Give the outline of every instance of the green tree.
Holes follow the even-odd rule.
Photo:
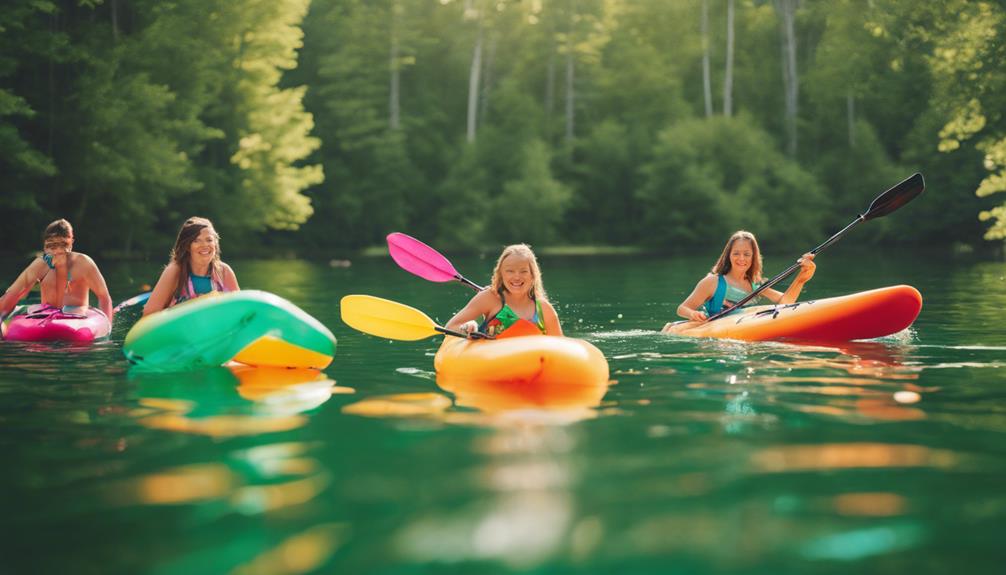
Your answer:
[[[556,180],[551,174],[549,150],[543,142],[535,138],[524,146],[522,152],[522,163],[518,177],[505,183],[501,194],[494,199],[492,212],[497,216],[492,221],[492,236],[505,243],[524,242],[542,245],[554,241],[558,236],[558,228],[567,206],[571,194],[568,188]]]
[[[808,244],[821,236],[821,220],[828,205],[821,187],[814,177],[780,152],[770,136],[752,124],[748,117],[742,115],[729,118],[720,117],[682,122],[662,133],[652,161],[644,167],[645,182],[637,194],[645,209],[644,223],[649,241],[668,248],[700,246],[719,241],[734,230],[743,228],[753,232],[767,245],[781,245],[788,240]]]

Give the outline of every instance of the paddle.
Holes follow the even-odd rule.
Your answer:
[[[425,279],[436,282],[458,281],[478,291],[485,289],[461,275],[443,255],[421,241],[402,233],[395,232],[388,235],[387,240],[390,254],[396,263],[405,270]]]
[[[445,334],[467,339],[468,334],[442,327],[420,310],[400,303],[368,295],[348,295],[343,297],[340,304],[342,320],[353,329],[372,335],[389,339],[412,341],[424,339],[439,334]],[[489,335],[474,331],[471,335],[477,338],[489,338]]]
[[[815,255],[836,241],[861,222],[885,216],[895,211],[905,205],[924,191],[925,187],[924,179],[921,173],[916,173],[885,192],[873,200],[866,212],[860,215],[843,229],[835,234],[826,241],[809,252]],[[707,321],[712,321],[725,315],[734,309],[741,307],[764,291],[790,275],[800,267],[800,263],[795,263],[781,273],[764,283],[745,297],[732,306],[724,309],[709,317]]]
[[[117,313],[123,308],[145,303],[149,298],[152,292],[148,292],[142,293],[125,300],[113,308],[113,313]]]

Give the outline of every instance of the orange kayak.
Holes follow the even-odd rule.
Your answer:
[[[438,385],[444,389],[453,392],[466,403],[485,408],[510,409],[517,407],[565,407],[597,405],[607,390],[609,372],[607,362],[600,350],[586,341],[560,336],[548,336],[539,334],[514,337],[501,337],[495,340],[469,340],[446,336],[434,359]]]
[[[751,341],[774,340],[827,341],[847,341],[877,338],[899,332],[912,324],[922,308],[922,297],[918,290],[911,286],[898,285],[837,297],[805,301],[782,305],[754,306],[710,322],[678,322],[664,327],[664,333],[686,336],[735,339]]]

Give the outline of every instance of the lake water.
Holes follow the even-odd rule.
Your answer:
[[[119,316],[111,341],[84,348],[0,343],[0,496],[3,518],[0,573],[502,573],[993,573],[1006,561],[1006,328],[1006,264],[895,250],[853,256],[838,247],[819,257],[819,270],[801,300],[905,283],[922,291],[924,307],[916,325],[897,336],[835,348],[670,338],[656,333],[716,257],[544,258],[544,279],[567,333],[593,342],[608,357],[613,382],[600,403],[563,409],[499,409],[496,404],[461,400],[437,387],[431,361],[439,341],[393,342],[355,333],[339,320],[338,300],[347,293],[366,293],[408,303],[444,323],[472,294],[459,284],[432,284],[407,274],[386,258],[360,259],[344,269],[322,261],[231,261],[243,287],[268,290],[290,299],[331,328],[340,341],[335,361],[318,379],[219,369],[174,375],[132,374],[121,354],[122,341],[138,310]],[[161,263],[116,263],[104,269],[117,303],[155,280]],[[487,282],[493,259],[457,258],[453,263],[472,280]],[[8,282],[24,263],[7,261],[1,269]],[[790,263],[779,259],[766,262],[770,274]]]

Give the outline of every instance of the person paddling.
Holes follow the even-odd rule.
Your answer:
[[[212,292],[228,292],[240,290],[237,279],[232,267],[220,260],[219,237],[209,219],[198,217],[192,217],[184,222],[179,232],[169,260],[144,307],[143,314],[145,316],[176,304]]]
[[[506,246],[499,257],[493,272],[491,286],[475,295],[466,306],[446,324],[446,328],[469,333],[477,331],[494,336],[500,334],[519,320],[524,319],[535,325],[543,335],[562,335],[562,330],[555,309],[548,300],[542,281],[541,273],[535,254],[526,243]],[[475,320],[482,318],[481,324]]]
[[[741,300],[757,288],[764,281],[762,275],[762,257],[757,240],[752,233],[742,230],[734,233],[727,242],[721,255],[709,274],[699,281],[689,296],[677,309],[678,315],[690,321],[703,322],[713,315]],[[776,304],[786,304],[795,302],[799,296],[805,283],[813,277],[816,267],[813,254],[808,253],[799,258],[800,272],[785,293],[772,289],[765,289],[755,301],[763,297]],[[666,324],[664,331],[672,324]]]
[[[73,228],[66,219],[58,219],[48,225],[43,234],[43,253],[28,265],[0,298],[0,319],[12,311],[19,301],[25,297],[36,284],[40,285],[42,309],[36,309],[33,314],[48,310],[76,313],[89,307],[89,296],[92,291],[97,298],[100,309],[111,323],[113,313],[112,300],[105,281],[95,262],[86,254],[73,251],[74,239]]]

